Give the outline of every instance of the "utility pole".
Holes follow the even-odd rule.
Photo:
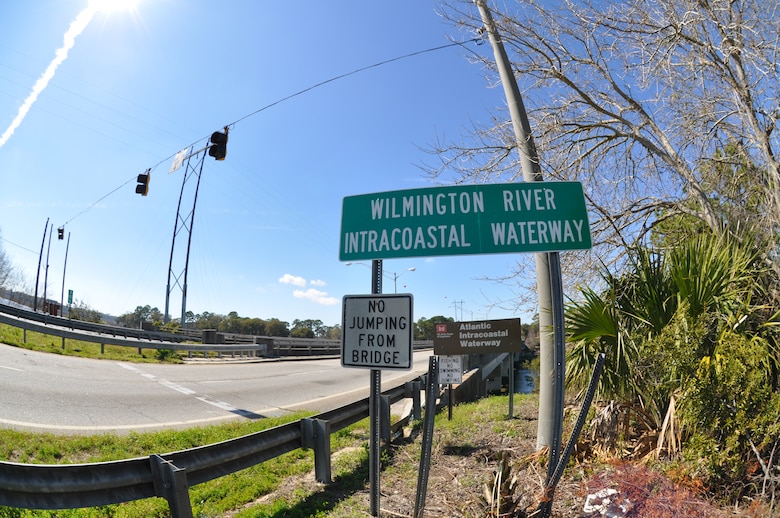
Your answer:
[[[563,397],[564,345],[562,311],[557,309],[554,328],[552,280],[560,281],[560,265],[558,252],[535,254],[540,332],[540,393],[537,448],[550,447],[550,464],[554,470],[559,450],[562,432]],[[485,0],[475,0],[490,40],[506,97],[516,138],[524,180],[528,182],[543,180],[530,125],[520,92],[498,31]]]
[[[40,252],[36,276],[36,280],[34,302],[33,311],[37,311],[38,293],[39,282],[41,265],[43,254],[43,249],[45,244],[46,234],[48,230],[49,222],[49,218],[47,218],[44,230]]]
[[[463,307],[464,301],[462,300],[456,300],[451,304],[454,308],[455,312],[455,321],[462,321],[463,319]],[[458,307],[460,307],[460,320],[458,317]]]
[[[49,229],[49,237],[47,250],[45,272],[44,287],[43,292],[44,312],[50,312],[50,307],[46,307],[47,299],[47,287],[48,279],[49,261],[51,242],[51,234],[53,227],[53,223]]]
[[[69,247],[70,235],[70,231],[68,233],[66,244],[65,258],[64,262],[61,292],[60,316],[64,318],[64,291],[66,270],[67,266],[67,262]]]

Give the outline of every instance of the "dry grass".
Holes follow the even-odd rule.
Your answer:
[[[452,422],[447,421],[446,411],[437,417],[424,515],[428,518],[479,517],[493,516],[485,503],[485,489],[490,490],[501,459],[506,457],[509,469],[501,477],[513,479],[511,494],[503,495],[516,503],[516,517],[534,517],[543,496],[546,473],[546,452],[536,452],[537,406],[536,397],[515,398],[515,418],[507,419],[507,397],[494,397],[472,404],[455,407]],[[583,509],[588,495],[607,488],[616,490],[615,502],[626,504],[628,511],[624,516],[647,518],[698,517],[717,518],[729,516],[762,517],[760,509],[738,513],[720,509],[707,500],[703,487],[692,480],[673,481],[662,473],[643,464],[611,460],[591,451],[587,456],[584,451],[570,464],[554,493],[552,516],[557,518],[594,517],[602,514],[586,514]],[[413,517],[419,469],[420,439],[418,427],[412,437],[392,446],[386,456],[380,482],[380,516],[390,518]],[[342,518],[369,515],[370,503],[368,484],[320,516]]]

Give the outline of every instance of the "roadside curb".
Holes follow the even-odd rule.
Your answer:
[[[216,358],[205,358],[199,357],[183,358],[183,363],[192,365],[199,364],[205,365],[220,364],[237,364],[281,362],[296,361],[340,359],[339,355],[327,355],[323,356],[300,356],[278,357],[256,357],[258,358],[244,357],[232,358],[228,357]]]

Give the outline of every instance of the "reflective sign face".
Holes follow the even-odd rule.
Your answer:
[[[343,261],[429,256],[556,251],[591,248],[591,238],[582,186],[579,182],[522,182],[524,183],[464,185],[395,191],[347,197],[343,201],[339,259]]]
[[[412,334],[413,330],[412,309],[412,294],[396,294],[390,295],[378,294],[376,295],[347,295],[343,297],[342,342],[341,364],[345,367],[352,367],[385,370],[410,370],[412,366]]]

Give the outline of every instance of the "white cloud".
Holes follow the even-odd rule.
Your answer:
[[[306,299],[321,305],[334,305],[339,302],[336,298],[328,296],[328,293],[311,288],[307,290],[294,290],[293,295],[297,298]]]
[[[306,287],[306,280],[303,278],[298,276],[294,276],[290,274],[286,274],[280,278],[279,278],[278,282],[284,284],[288,284],[300,287]]]
[[[325,281],[321,280],[311,280],[310,283],[313,286],[317,286],[321,287],[326,286],[327,283]]]

